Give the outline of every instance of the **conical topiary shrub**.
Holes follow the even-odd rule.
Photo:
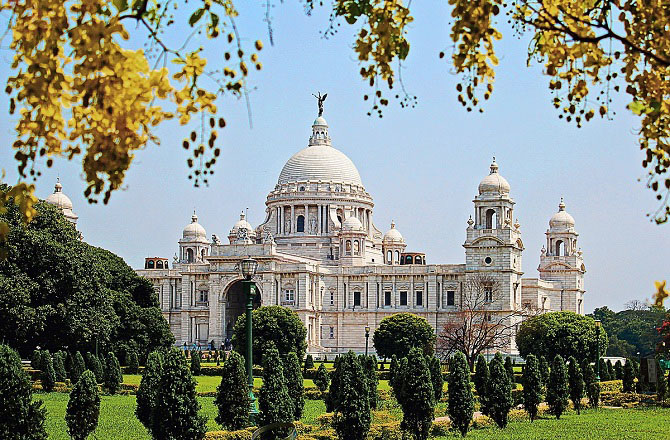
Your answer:
[[[556,355],[552,363],[549,381],[547,385],[547,401],[550,413],[555,415],[558,420],[567,407],[569,394],[568,377],[566,366],[564,360],[560,355]]]
[[[454,427],[464,436],[467,434],[474,412],[474,399],[470,384],[470,373],[466,358],[461,352],[457,352],[450,360],[449,366],[448,383],[447,389],[448,395],[448,414]]]
[[[489,415],[496,423],[501,428],[505,428],[508,423],[508,415],[513,403],[511,393],[511,387],[508,374],[505,370],[501,354],[497,352],[490,365],[490,376],[487,400],[489,408]]]
[[[523,373],[522,379],[524,408],[529,415],[531,422],[537,417],[538,409],[539,405],[542,401],[542,382],[539,364],[537,357],[531,354],[526,357],[526,362]]]
[[[485,358],[480,354],[477,359],[475,366],[474,382],[476,391],[480,402],[480,410],[483,414],[488,416],[489,412],[487,403],[488,391],[488,385],[490,378],[489,368]]]
[[[100,398],[96,379],[92,371],[85,370],[71,392],[68,403],[65,417],[68,429],[68,432],[73,440],[86,440],[89,435],[97,428],[100,410]]]
[[[236,352],[232,352],[224,363],[221,372],[221,381],[217,389],[215,404],[218,408],[218,412],[215,420],[225,429],[233,431],[241,429],[248,425],[249,421],[248,415],[250,406],[249,391],[244,358]]]

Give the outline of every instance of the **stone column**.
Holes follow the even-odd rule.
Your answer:
[[[290,226],[291,230],[289,231],[286,232],[292,234],[296,231],[295,220],[295,206],[293,205],[291,205],[291,224]]]
[[[322,231],[322,205],[318,204],[317,205],[317,235],[321,235]]]
[[[305,235],[310,235],[309,209],[308,210],[309,205],[305,203],[304,207],[305,211],[304,218],[304,231]]]

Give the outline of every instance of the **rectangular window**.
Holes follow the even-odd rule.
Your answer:
[[[330,326],[332,327],[329,327],[329,337],[330,339],[334,339],[334,327]]]
[[[407,306],[407,291],[401,291],[400,294],[400,305],[403,306]]]
[[[384,306],[391,306],[391,293],[390,291],[386,291],[385,293],[384,291]]]
[[[484,287],[485,297],[485,301],[488,302],[492,302],[493,300],[493,290],[492,286],[486,286]]]
[[[454,306],[455,304],[455,291],[447,291],[447,306]]]
[[[208,301],[208,291],[207,291],[201,290],[203,291],[199,291],[198,300],[199,303],[207,303]]]
[[[354,306],[360,306],[361,304],[361,292],[354,291]]]
[[[284,298],[285,302],[288,303],[293,303],[295,299],[295,293],[293,289],[287,289],[283,292],[285,293]]]
[[[330,291],[330,305],[334,305],[334,292],[332,291]]]
[[[423,306],[423,292],[421,291],[417,291],[416,294],[416,306]]]

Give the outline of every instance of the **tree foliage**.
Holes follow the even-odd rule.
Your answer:
[[[428,357],[428,361],[434,393],[436,403],[439,402],[443,394],[443,389],[444,381],[442,373],[441,363],[439,358],[435,356]]]
[[[154,416],[156,407],[156,396],[162,374],[162,368],[164,359],[161,351],[154,351],[149,355],[138,389],[136,396],[136,405],[135,414],[138,419],[154,438],[155,424],[160,423],[160,420],[156,420]]]
[[[325,366],[325,363],[322,362],[317,370],[316,374],[313,380],[318,389],[323,393],[327,390],[330,382],[329,374]]]
[[[44,351],[43,354],[41,363],[42,368],[40,376],[42,386],[44,391],[49,392],[53,391],[56,381],[56,375],[52,359],[48,351]]]
[[[87,352],[85,358],[86,368],[94,373],[97,383],[104,383],[104,370],[103,366],[98,357],[90,352]]]
[[[447,412],[454,426],[464,437],[467,433],[474,413],[474,399],[470,383],[470,369],[465,356],[461,353],[457,353],[449,360],[448,388],[448,407]]]
[[[334,427],[339,438],[355,440],[362,440],[366,438],[371,422],[371,415],[366,376],[357,355],[350,351],[341,357],[337,363],[337,370],[332,382],[330,392],[333,393],[333,384],[337,383],[336,393],[334,397]]]
[[[541,376],[542,380],[543,388],[546,392],[546,386],[549,380],[550,372],[548,361],[547,361],[545,356],[540,356],[539,359],[539,363]]]
[[[105,387],[109,392],[111,394],[115,394],[120,388],[121,383],[123,382],[123,377],[118,360],[116,356],[113,352],[107,354],[105,366],[106,365],[104,373],[104,383]]]
[[[73,440],[85,440],[97,428],[100,411],[100,399],[96,377],[91,370],[85,370],[71,392],[67,406],[65,419],[67,424],[69,434]]]
[[[623,388],[623,392],[629,392],[627,393],[633,392],[635,375],[633,369],[633,363],[631,359],[627,359],[623,371],[623,377],[622,382]]]
[[[253,359],[255,363],[261,363],[263,354],[270,348],[276,348],[283,358],[290,352],[295,352],[299,359],[303,359],[307,346],[306,340],[307,332],[304,324],[297,313],[286,307],[280,306],[262,306],[252,312],[253,338]],[[234,325],[232,342],[234,350],[246,357],[246,323],[245,316],[241,315]]]
[[[307,370],[315,368],[314,363],[313,357],[311,354],[307,354],[304,360],[304,371],[306,374]]]
[[[477,359],[474,376],[474,381],[475,389],[479,398],[480,406],[480,411],[485,415],[489,416],[488,397],[488,388],[490,377],[489,368],[485,358],[480,354]]]
[[[191,373],[195,376],[196,376],[200,375],[201,371],[201,352],[199,351],[193,351],[191,354],[190,365]]]
[[[578,363],[574,356],[568,359],[568,378],[570,399],[573,403],[574,410],[575,409],[579,415],[582,407],[581,400],[584,396],[585,392],[585,386],[582,372]]]
[[[72,370],[70,376],[72,383],[78,382],[81,376],[86,369],[84,359],[80,352],[78,350],[73,357],[72,366]]]
[[[135,350],[130,350],[130,351],[126,353],[126,364],[128,369],[128,373],[133,374],[138,374],[139,368],[139,361],[137,353]]]
[[[22,367],[21,360],[17,352],[3,343],[0,347],[0,438],[10,440],[47,440],[47,434],[44,426],[46,413],[41,400],[32,400],[33,389],[29,377]]]
[[[293,400],[290,396],[284,371],[284,362],[282,362],[279,352],[276,348],[269,348],[263,357],[263,383],[260,390],[258,399],[259,407],[259,421],[260,426],[276,423],[288,423],[294,420],[295,409]]]
[[[377,358],[373,355],[367,356],[363,355],[359,358],[365,374],[368,392],[369,405],[371,410],[376,410],[378,407],[378,401],[379,401],[377,388],[379,383],[379,377],[377,371]]]
[[[505,359],[505,363],[504,364],[506,373],[507,373],[510,379],[510,385],[511,389],[515,389],[516,388],[514,371],[511,357],[507,356]]]
[[[584,379],[586,391],[589,401],[589,406],[592,408],[597,408],[599,403],[600,397],[600,383],[596,380],[594,371],[590,363],[587,363],[584,369]]]
[[[53,364],[55,375],[56,381],[61,382],[65,382],[67,375],[64,365],[64,358],[67,354],[63,351],[59,351],[54,354],[53,359]]]
[[[0,333],[9,344],[26,356],[36,345],[54,352],[67,347],[71,351],[93,352],[97,342],[102,351],[124,352],[129,346],[148,351],[155,347],[172,345],[174,339],[158,307],[157,298],[149,281],[140,277],[119,257],[110,252],[90,245],[80,239],[79,232],[67,221],[57,207],[41,202],[35,205],[39,215],[27,226],[23,225],[17,208],[8,205],[6,212],[0,212],[0,220],[6,221],[10,228],[6,244],[7,258],[0,266]],[[7,185],[0,185],[0,196],[8,191]],[[40,258],[27,257],[36,255]]]
[[[489,367],[490,373],[490,378],[488,388],[488,394],[487,398],[489,410],[489,415],[500,428],[505,428],[508,423],[508,416],[513,403],[511,393],[511,388],[509,376],[505,370],[502,357],[498,351],[492,360]]]
[[[541,403],[543,398],[542,391],[542,380],[538,361],[536,356],[530,354],[527,358],[522,377],[524,408],[529,415],[531,422],[537,417],[539,404]]]
[[[303,376],[301,370],[300,362],[297,356],[294,352],[290,352],[285,358],[284,363],[284,374],[289,395],[293,403],[294,413],[294,420],[300,420],[304,409],[305,402]]]
[[[409,313],[399,313],[383,318],[378,327],[373,334],[373,343],[378,356],[391,358],[394,354],[399,358],[407,356],[412,348],[419,348],[423,351],[425,355],[430,355],[434,352],[435,336],[434,330],[425,318]]]
[[[580,361],[585,358],[594,360],[596,348],[596,337],[595,322],[593,318],[566,311],[545,313],[526,320],[521,325],[516,337],[516,341],[519,352],[524,358],[529,354],[551,358],[557,354],[565,358],[573,356]],[[607,346],[607,334],[600,332],[600,348],[603,353]]]
[[[235,352],[231,352],[228,358],[224,363],[221,372],[221,381],[217,389],[216,397],[214,402],[218,410],[215,420],[219,424],[225,429],[233,431],[241,429],[248,425],[249,421],[248,415],[250,406],[249,390],[248,386],[244,360],[242,356]]]
[[[550,413],[555,415],[558,420],[568,405],[569,389],[567,369],[566,368],[565,362],[561,356],[557,354],[552,362],[549,380],[547,385],[546,398],[549,408]]]
[[[199,415],[200,406],[197,399],[196,390],[196,383],[186,362],[182,351],[174,347],[166,351],[164,355],[161,371],[154,397],[155,405],[151,419],[155,422],[151,431],[154,439],[165,439],[169,438],[182,439],[203,439],[206,429],[206,417]]]
[[[626,357],[635,356],[638,351],[643,355],[653,354],[664,336],[657,329],[662,326],[666,315],[666,309],[662,307],[644,305],[640,306],[630,302],[627,309],[617,312],[610,310],[607,306],[596,308],[591,316],[600,320],[609,340],[606,352],[607,356],[617,356]]]

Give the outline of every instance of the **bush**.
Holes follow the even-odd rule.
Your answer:
[[[201,375],[201,356],[202,356],[200,351],[195,351],[191,353],[190,368],[192,375],[197,376]]]
[[[87,369],[94,373],[97,383],[104,383],[104,369],[98,357],[90,352],[87,352],[85,357],[86,365]]]
[[[634,381],[633,363],[632,363],[631,359],[627,359],[627,360],[624,366],[623,373],[623,381],[622,379],[623,391],[625,393],[629,393],[633,391]]]
[[[546,397],[550,413],[555,415],[558,420],[568,405],[568,398],[569,394],[567,370],[563,358],[557,354],[552,362],[550,376],[547,386],[547,397]]]
[[[253,431],[257,428],[253,427],[247,429],[232,431],[210,431],[205,434],[204,440],[252,440]]]
[[[293,402],[289,393],[284,374],[284,368],[278,350],[275,348],[268,349],[263,357],[263,384],[260,390],[258,401],[259,405],[259,422],[261,426],[277,423],[285,423],[293,421],[295,410]],[[283,432],[284,437],[289,432]]]
[[[540,356],[539,358],[539,362],[540,372],[542,380],[542,385],[545,392],[546,394],[546,386],[549,380],[550,371],[548,362],[544,356]]]
[[[87,369],[81,376],[70,394],[65,417],[69,433],[73,440],[84,440],[97,428],[100,410],[100,398],[96,379],[94,373]]]
[[[475,367],[474,382],[476,391],[479,397],[480,405],[480,411],[485,415],[489,415],[488,404],[487,406],[488,386],[490,378],[489,368],[485,358],[480,354],[477,359]]]
[[[311,354],[307,354],[305,359],[304,362],[304,372],[308,371],[307,370],[315,368],[314,364],[313,357]]]
[[[329,389],[325,399],[326,409],[327,412],[330,413],[334,412],[337,403],[336,401],[339,395],[339,384],[338,367],[340,359],[337,355],[334,361],[334,369],[330,375],[331,381]]]
[[[570,400],[572,400],[574,409],[580,414],[581,406],[581,400],[584,395],[584,389],[585,387],[582,372],[575,358],[569,358],[568,376]]]
[[[434,352],[435,334],[433,329],[426,319],[410,313],[398,313],[382,319],[379,326],[375,331],[373,335],[373,344],[378,355],[382,357],[391,357],[395,354],[399,358],[407,356],[409,352],[412,348],[419,348],[423,351],[424,355],[430,355]]]
[[[215,404],[218,408],[218,412],[215,420],[225,429],[232,430],[238,430],[248,425],[249,420],[248,415],[250,404],[248,385],[244,359],[237,352],[232,352],[228,358],[224,363],[222,370],[222,378],[217,390],[217,394],[215,400]]]
[[[31,368],[35,370],[40,370],[42,369],[41,364],[41,354],[40,350],[36,349],[32,351],[31,358]]]
[[[197,400],[195,387],[196,383],[185,361],[182,351],[176,348],[171,348],[164,355],[161,373],[155,393],[155,407],[152,412],[153,427],[152,434],[155,439],[200,439],[204,436],[206,429],[206,417],[199,415],[200,406]]]
[[[509,377],[510,381],[510,385],[511,389],[515,389],[516,388],[514,371],[511,357],[507,356],[504,364],[505,370]]]
[[[599,361],[599,372],[600,380],[603,381],[609,381],[615,379],[610,376],[607,364],[603,358],[602,357]]]
[[[667,385],[666,377],[665,377],[658,361],[656,366],[658,374],[657,382],[656,386],[657,400],[659,401],[663,401],[666,399],[668,390]]]
[[[588,387],[587,392],[589,400],[589,404],[591,408],[597,408],[599,404],[601,392],[600,388],[600,384],[597,382],[592,382]]]
[[[55,376],[57,382],[64,382],[67,376],[64,365],[64,357],[66,356],[66,352],[60,351],[55,353],[53,357],[53,364]]]
[[[339,358],[335,377],[331,385],[331,393],[333,393],[333,384],[337,381],[336,395],[333,397],[335,405],[335,411],[334,426],[339,438],[350,440],[364,440],[370,427],[371,417],[368,395],[367,385],[363,369],[356,355],[351,351]]]
[[[512,401],[510,381],[507,373],[504,368],[502,357],[498,351],[491,362],[490,369],[490,376],[487,399],[489,407],[490,416],[500,428],[506,428],[508,421],[508,415],[512,405]]]
[[[49,392],[53,391],[56,383],[56,376],[54,368],[52,359],[47,350],[42,354],[41,364],[42,370],[40,375],[41,379],[42,387],[44,391]]]
[[[586,358],[591,359],[595,358],[596,338],[595,320],[590,317],[567,311],[543,313],[523,321],[516,337],[516,342],[520,355],[525,358],[530,354],[552,358],[557,354],[561,355],[563,359],[573,356],[579,360]],[[607,337],[606,332],[600,332],[600,346],[603,353],[607,347]]]
[[[281,356],[285,356],[290,352],[295,352],[299,359],[303,359],[307,345],[306,341],[307,331],[303,322],[295,312],[288,308],[280,306],[262,306],[252,312],[253,337],[253,359],[260,364],[265,350],[273,347],[277,349]],[[246,357],[246,323],[244,313],[238,319],[234,326],[232,342],[235,351]]]
[[[606,366],[607,364],[607,369],[609,380],[615,380],[617,379],[615,373],[613,365],[611,361],[612,360],[607,360]]]
[[[44,440],[48,437],[44,427],[46,411],[42,406],[42,401],[38,400],[32,401],[32,386],[28,377],[23,369],[19,355],[7,345],[0,345],[0,438],[10,440]]]
[[[313,380],[315,384],[322,393],[327,390],[330,382],[330,378],[324,363],[321,363],[317,371],[317,373]]]
[[[297,356],[294,352],[290,352],[286,357],[284,363],[284,370],[286,383],[289,395],[293,403],[294,411],[294,416],[292,420],[300,420],[304,409],[305,400],[304,397],[304,388],[303,377],[301,372],[300,363]]]
[[[447,392],[448,390],[448,414],[454,427],[464,436],[467,434],[474,411],[474,400],[470,384],[470,373],[467,361],[463,353],[457,352],[450,360]]]
[[[526,359],[526,363],[524,369],[522,382],[523,388],[523,401],[524,407],[529,416],[531,422],[536,418],[538,411],[539,404],[542,402],[542,383],[539,363],[536,357],[531,354]]]
[[[434,392],[435,401],[439,402],[442,397],[443,391],[444,380],[442,374],[441,367],[441,363],[439,359],[435,356],[431,356],[429,359],[429,367],[431,375],[431,379]]]
[[[80,352],[78,350],[73,358],[72,367],[70,374],[71,383],[75,383],[79,381],[79,379],[85,370],[85,366],[84,359]]]
[[[361,364],[364,370],[366,377],[370,410],[376,410],[378,406],[378,397],[377,390],[379,382],[377,371],[377,361],[375,356],[361,356]]]
[[[148,431],[150,435],[154,436],[154,423],[159,423],[159,421],[154,422],[154,415],[156,404],[156,394],[162,372],[163,357],[162,353],[158,351],[153,351],[149,356],[137,391],[135,415]]]
[[[137,374],[139,370],[139,362],[137,353],[135,350],[131,350],[126,354],[126,358],[127,370],[129,374]]]
[[[623,366],[620,360],[617,360],[617,361],[614,366],[614,368],[615,376],[617,380],[622,380],[623,378]]]
[[[106,362],[106,367],[104,373],[104,383],[105,387],[110,394],[114,394],[118,391],[123,380],[123,378],[118,360],[113,352],[109,352]]]

